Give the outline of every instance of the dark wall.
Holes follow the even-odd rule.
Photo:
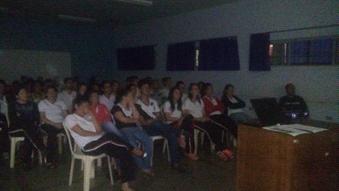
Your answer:
[[[20,49],[37,50],[60,51],[66,51],[71,53],[71,70],[73,76],[78,76],[82,79],[86,79],[96,74],[99,78],[108,78],[111,72],[113,45],[113,39],[112,28],[108,26],[99,26],[88,24],[65,23],[49,22],[28,21],[20,19],[14,19],[2,18],[0,21],[0,49]]]

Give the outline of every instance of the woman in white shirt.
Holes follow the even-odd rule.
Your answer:
[[[189,87],[189,94],[183,105],[183,110],[185,114],[194,116],[193,117],[193,122],[195,126],[199,127],[199,130],[204,131],[208,135],[215,146],[215,151],[216,149],[217,154],[222,160],[226,160],[233,157],[227,148],[227,146],[223,143],[220,135],[222,134],[222,129],[217,127],[212,123],[210,119],[206,114],[204,108],[204,104],[201,98],[200,97],[200,90],[198,84],[192,83]]]
[[[194,145],[192,120],[192,116],[188,115],[184,116],[182,109],[182,94],[179,88],[175,87],[171,89],[169,93],[168,100],[164,103],[163,110],[165,117],[165,122],[169,124],[173,127],[178,130],[179,135],[177,135],[179,144],[185,151],[185,153],[188,158],[192,160],[198,160],[198,158],[194,153]]]
[[[63,128],[62,123],[64,119],[67,114],[67,108],[65,104],[61,101],[57,101],[57,90],[54,86],[50,86],[46,88],[46,98],[40,101],[38,105],[38,109],[40,114],[41,128],[48,133],[47,146],[47,168],[55,168],[57,165],[57,157],[56,153],[57,147],[57,134],[62,132]]]
[[[120,138],[113,134],[105,134],[100,126],[96,120],[94,115],[89,108],[89,104],[87,100],[82,98],[76,98],[74,101],[74,113],[67,116],[64,122],[65,128],[68,129],[75,142],[81,149],[85,154],[90,155],[99,155],[104,153],[119,160],[119,166],[121,171],[122,191],[130,191],[134,190],[130,188],[128,182],[135,180],[136,166],[131,155],[142,156],[143,152],[138,149],[134,148]]]

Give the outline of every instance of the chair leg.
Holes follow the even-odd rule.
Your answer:
[[[108,165],[109,173],[111,185],[114,185],[113,175],[112,170],[111,158],[109,156],[107,157]]]
[[[199,130],[195,129],[194,130],[194,143],[195,149],[194,150],[194,154],[197,155],[198,151],[198,138]]]
[[[164,143],[163,152],[164,154],[165,150],[166,148],[167,150],[167,156],[168,162],[171,162],[170,152],[169,149],[168,140],[166,139]]]
[[[91,175],[92,165],[92,161],[87,159],[85,159],[84,162],[84,178],[83,187],[83,191],[90,191],[90,181]]]
[[[15,162],[15,156],[16,152],[15,154],[16,148],[16,142],[17,144],[16,140],[15,140],[11,138],[10,141],[11,142],[10,149],[10,168],[14,168]]]
[[[97,165],[98,167],[102,167],[102,159],[97,159]]]
[[[91,179],[94,179],[95,177],[95,169],[96,171],[95,166],[96,168],[94,160],[91,164],[91,172],[90,176],[91,174]]]
[[[62,154],[63,150],[63,137],[59,136],[58,139],[58,153],[61,154]]]
[[[73,177],[74,167],[75,160],[72,156],[70,171],[69,178],[69,186],[73,185],[72,184]]]
[[[153,161],[154,153],[154,149],[153,147],[152,151],[151,155],[152,153],[151,160],[151,167],[153,167]],[[154,142],[153,140],[153,144],[154,146]]]

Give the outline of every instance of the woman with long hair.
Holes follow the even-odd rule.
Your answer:
[[[204,107],[205,107],[203,102],[200,96],[200,90],[198,84],[192,83],[189,87],[189,95],[187,99],[185,101],[183,105],[183,110],[185,114],[189,114],[193,116],[193,122],[195,127],[204,132],[208,134],[207,135],[211,140],[215,146],[215,149],[218,156],[220,158],[223,160],[226,160],[233,157],[231,152],[227,148],[227,146],[223,143],[222,138],[222,129],[218,127],[213,123],[212,123],[210,118],[206,113]]]
[[[186,156],[190,159],[193,160],[198,160],[198,158],[194,153],[194,145],[193,132],[192,121],[193,117],[190,115],[184,115],[182,109],[182,94],[179,88],[175,87],[170,90],[168,97],[168,100],[164,103],[163,110],[165,116],[165,122],[169,124],[173,127],[176,128],[179,133],[177,136],[178,136],[179,145],[184,148]]]

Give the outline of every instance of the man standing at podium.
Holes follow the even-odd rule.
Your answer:
[[[285,88],[287,95],[284,96],[280,98],[279,104],[281,108],[281,110],[284,116],[290,121],[295,121],[295,120],[307,118],[309,114],[308,108],[303,98],[295,94],[295,88],[294,84],[290,83],[288,83],[285,87]]]

